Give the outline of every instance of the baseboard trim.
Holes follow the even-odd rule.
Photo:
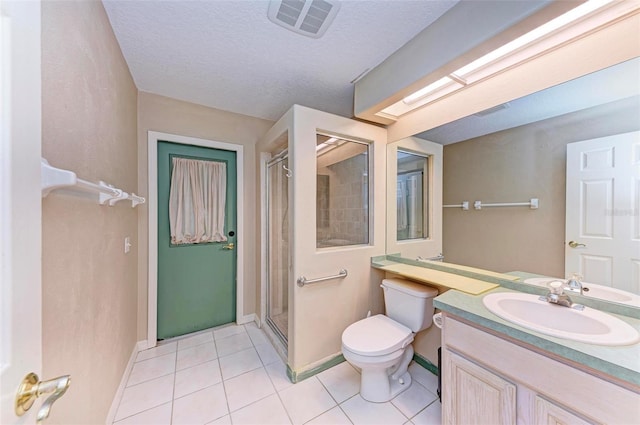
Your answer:
[[[252,314],[245,315],[236,319],[237,321],[236,323],[239,325],[243,325],[252,322],[254,322],[259,325],[259,321],[256,314],[254,313],[250,313]]]
[[[296,383],[306,379],[345,361],[343,354],[339,354],[318,365],[312,367],[306,370],[296,371],[292,370],[288,364],[286,370],[287,375],[291,382]],[[426,369],[438,377],[438,367],[422,356],[418,354],[414,353],[413,360],[422,367]]]
[[[287,375],[291,381],[291,382],[296,383],[315,375],[321,372],[341,363],[345,361],[343,354],[339,354],[326,361],[307,370],[297,371],[292,370],[287,363]]]
[[[135,362],[138,352],[147,348],[148,344],[146,340],[142,340],[137,342],[134,346],[128,362],[122,375],[120,383],[113,398],[112,403],[107,415],[106,421],[106,425],[112,425],[116,415],[119,404],[125,389],[127,380]]]
[[[437,376],[438,376],[438,367],[432,363],[427,359],[416,353],[414,353],[413,360],[418,364],[424,368],[428,370],[433,374]]]

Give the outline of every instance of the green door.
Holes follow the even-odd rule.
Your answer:
[[[226,246],[236,242],[236,207],[237,203],[236,182],[236,152],[172,143],[163,141],[158,143],[158,280],[157,333],[158,339],[164,339],[236,321],[236,251]],[[172,245],[170,239],[169,212],[169,199],[173,157],[225,162],[227,174],[225,225],[224,232],[228,239],[226,242],[182,245]]]

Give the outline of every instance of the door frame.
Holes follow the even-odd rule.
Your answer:
[[[147,197],[148,209],[148,305],[147,348],[155,347],[157,343],[157,302],[158,292],[157,267],[158,263],[157,250],[158,237],[157,230],[158,220],[157,215],[158,209],[157,188],[157,146],[159,141],[168,141],[174,143],[232,151],[236,152],[237,194],[237,217],[236,232],[239,249],[236,250],[236,322],[240,324],[252,321],[253,317],[245,317],[243,309],[244,275],[244,256],[243,252],[245,247],[244,218],[244,146],[235,144],[172,134],[153,131],[148,131],[148,193]]]

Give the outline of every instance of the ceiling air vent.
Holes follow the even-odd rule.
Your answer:
[[[314,38],[319,38],[324,34],[336,15],[340,7],[338,2],[331,3],[325,0],[272,0],[269,5],[268,16],[271,21],[283,27],[300,34]]]

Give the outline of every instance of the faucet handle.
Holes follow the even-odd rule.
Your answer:
[[[573,273],[571,278],[566,281],[565,285],[565,289],[574,292],[579,293],[581,296],[583,293],[583,287],[582,282],[583,276],[578,273]]]
[[[563,282],[559,281],[553,281],[548,284],[548,286],[551,294],[560,295],[564,294],[563,293]]]

